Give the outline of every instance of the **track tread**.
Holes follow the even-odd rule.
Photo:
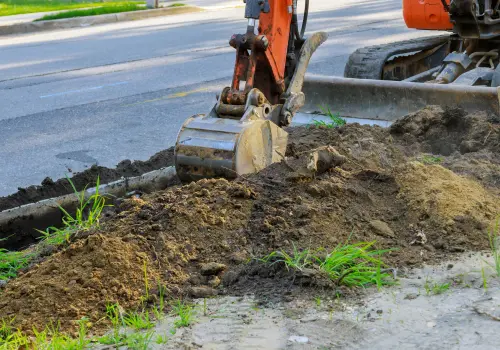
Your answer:
[[[450,39],[450,35],[440,35],[442,36],[427,37],[409,40],[388,44],[360,48],[351,54],[345,68],[344,77],[362,79],[370,79],[381,80],[382,76],[383,68],[387,60],[393,55],[417,51],[426,50],[445,43]]]

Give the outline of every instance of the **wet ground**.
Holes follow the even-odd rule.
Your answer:
[[[215,350],[244,349],[384,349],[498,349],[498,332],[500,328],[500,281],[487,266],[485,261],[492,262],[485,254],[477,253],[473,254],[465,253],[456,260],[408,271],[399,271],[398,285],[378,291],[374,288],[366,291],[366,295],[356,300],[338,299],[333,295],[329,298],[294,299],[290,301],[261,307],[263,301],[251,296],[239,298],[227,297],[208,299],[204,316],[203,299],[198,300],[198,311],[195,324],[189,328],[180,329],[173,337],[170,333],[174,319],[170,317],[154,330],[159,334],[165,334],[171,338],[166,345],[156,345],[153,349],[211,349]],[[450,283],[450,288],[441,294],[428,293],[426,288]],[[487,283],[485,290],[481,271],[484,266]]]

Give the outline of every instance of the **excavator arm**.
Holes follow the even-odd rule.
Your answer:
[[[175,159],[177,174],[182,181],[190,181],[210,177],[220,177],[233,178],[239,175],[256,172],[282,159],[286,149],[287,133],[281,128],[290,125],[294,114],[305,104],[305,97],[302,90],[305,74],[310,58],[315,51],[327,38],[326,33],[316,33],[306,40],[302,38],[304,27],[299,32],[297,21],[297,0],[246,0],[245,15],[247,22],[246,33],[232,35],[229,44],[237,51],[232,86],[224,88],[218,96],[216,105],[207,115],[195,116],[186,120],[179,133],[175,150]]]

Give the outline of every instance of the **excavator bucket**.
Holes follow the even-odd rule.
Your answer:
[[[177,174],[180,179],[185,182],[194,181],[204,178],[212,178],[217,177],[232,178],[241,175],[258,172],[273,163],[281,160],[286,150],[288,135],[284,130],[269,120],[237,120],[209,116],[198,116],[188,119],[182,127],[178,137],[175,151],[176,155],[175,159]]]
[[[391,81],[319,76],[310,75],[305,78],[303,90],[307,97],[306,104],[301,111],[307,113],[317,113],[323,106],[327,106],[334,112],[346,117],[376,120],[394,121],[406,115],[417,111],[429,105],[435,105],[443,107],[459,107],[471,113],[482,111],[491,114],[500,115],[499,88],[495,87],[472,86],[455,84],[442,85],[438,84]]]

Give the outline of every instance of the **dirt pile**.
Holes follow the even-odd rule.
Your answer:
[[[146,161],[135,161],[125,160],[121,162],[113,169],[95,165],[83,172],[74,174],[71,178],[71,180],[79,192],[87,186],[93,186],[99,176],[101,184],[104,184],[118,180],[123,177],[132,177],[141,175],[145,173],[165,167],[173,165],[173,160],[174,150],[171,148],[157,153]],[[42,181],[41,185],[24,188],[19,188],[18,192],[5,197],[0,197],[0,211],[5,210],[26,204],[37,202],[41,200],[55,197],[67,194],[73,193],[73,189],[67,179],[60,179],[55,181],[50,178],[47,178]]]
[[[475,169],[474,154],[483,154],[482,163],[493,169],[500,165],[500,126],[485,116],[465,116],[457,110],[444,111],[432,108],[421,111],[398,122],[390,129],[350,124],[337,129],[291,129],[286,161],[272,166],[257,174],[240,178],[233,182],[222,180],[206,180],[125,201],[115,218],[105,223],[97,235],[83,238],[38,265],[5,287],[0,304],[0,317],[17,314],[16,322],[26,330],[58,318],[64,330],[74,330],[74,321],[85,314],[95,323],[104,315],[106,301],[115,301],[126,306],[136,306],[145,291],[141,271],[146,260],[150,285],[165,284],[169,297],[210,295],[222,291],[241,293],[272,284],[279,285],[277,271],[256,268],[250,271],[245,263],[253,256],[260,257],[278,249],[333,247],[342,242],[377,241],[377,248],[398,248],[384,258],[390,266],[407,266],[439,260],[459,251],[486,249],[488,245],[485,228],[491,219],[500,212],[500,184],[479,176]],[[311,150],[326,145],[333,156],[337,152],[346,158],[333,157],[336,167],[310,177],[297,169],[295,165],[311,162]],[[460,160],[460,169],[446,168],[450,159]],[[480,141],[482,147],[462,148],[462,143]],[[219,268],[208,274],[207,262]],[[439,145],[439,139],[452,142],[454,146]],[[442,151],[431,156],[421,153]],[[293,281],[287,281],[287,289]]]

